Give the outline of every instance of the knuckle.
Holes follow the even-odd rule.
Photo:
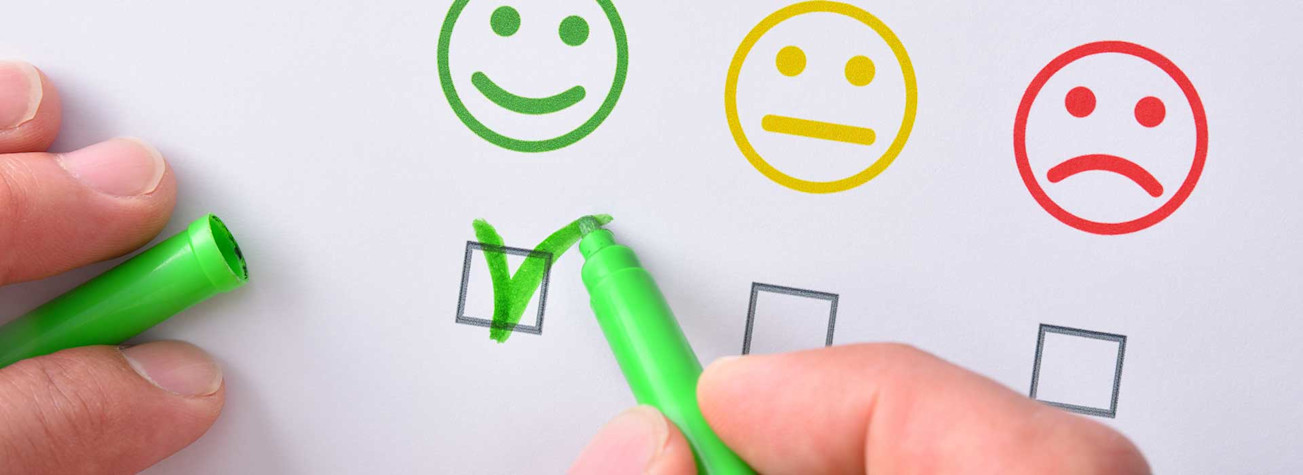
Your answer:
[[[7,398],[6,403],[20,407],[26,412],[22,416],[29,427],[24,431],[28,437],[43,441],[46,445],[61,447],[80,447],[92,442],[98,436],[111,429],[117,416],[113,403],[112,384],[105,380],[92,362],[59,354],[18,362],[7,369],[10,373],[3,392]]]
[[[23,210],[26,209],[25,194],[22,189],[20,175],[25,173],[14,160],[0,160],[0,250],[9,250],[15,248],[18,230],[24,219]],[[16,252],[0,252],[0,285],[7,284],[10,270],[13,266],[13,260],[22,253]]]
[[[9,223],[21,220],[24,207],[24,195],[23,176],[30,173],[18,161],[12,160],[0,161],[0,222]]]

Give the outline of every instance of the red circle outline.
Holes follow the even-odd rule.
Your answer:
[[[1202,172],[1206,160],[1208,140],[1208,128],[1204,108],[1196,90],[1186,75],[1171,61],[1157,52],[1137,44],[1121,41],[1102,41],[1082,45],[1067,51],[1055,58],[1036,75],[1023,95],[1015,119],[1013,132],[1015,158],[1020,175],[1033,197],[1044,209],[1061,222],[1083,231],[1104,235],[1114,235],[1125,234],[1145,229],[1163,220],[1179,208],[1192,192]],[[1159,68],[1175,81],[1186,97],[1191,107],[1196,128],[1196,145],[1193,162],[1189,173],[1180,187],[1169,200],[1153,212],[1134,220],[1117,223],[1106,223],[1087,220],[1069,212],[1050,199],[1035,177],[1030,166],[1026,149],[1026,125],[1031,106],[1042,88],[1051,77],[1069,64],[1084,57],[1103,53],[1118,53],[1131,55],[1147,61]]]

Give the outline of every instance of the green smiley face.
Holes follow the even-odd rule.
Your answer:
[[[450,52],[454,28],[470,0],[457,0],[449,10],[442,27],[438,47],[438,67],[443,91],[451,107],[463,123],[480,137],[500,147],[522,152],[543,152],[559,149],[574,143],[594,131],[614,108],[625,82],[628,60],[625,32],[619,16],[610,0],[595,0],[608,21],[614,38],[615,71],[608,91],[593,113],[582,120],[577,120],[574,113],[564,117],[562,113],[582,104],[589,95],[585,87],[577,84],[542,97],[531,97],[515,93],[501,84],[527,84],[535,73],[525,70],[513,77],[500,77],[496,80],[483,70],[472,70],[467,77],[475,91],[494,106],[511,114],[538,118],[549,121],[579,123],[571,129],[562,123],[546,124],[548,130],[569,130],[549,138],[536,139],[507,135],[489,126],[471,110],[459,94],[450,65]],[[521,36],[522,14],[509,4],[496,7],[483,24],[469,19],[471,28],[484,28],[503,44],[494,46],[526,48],[532,45]],[[580,14],[565,16],[556,27],[553,39],[570,51],[581,53],[585,45],[592,45],[590,22]],[[481,115],[500,113],[497,111],[480,111]]]

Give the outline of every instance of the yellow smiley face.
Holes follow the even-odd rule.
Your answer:
[[[833,193],[860,186],[885,170],[902,151],[913,125],[917,107],[917,88],[913,66],[903,45],[893,32],[875,16],[853,5],[830,1],[810,1],[784,7],[765,18],[746,35],[732,59],[725,83],[725,108],[730,131],[741,152],[758,171],[783,186],[808,193]]]

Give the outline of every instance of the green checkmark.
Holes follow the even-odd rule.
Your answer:
[[[510,275],[503,240],[494,227],[481,218],[472,223],[477,240],[484,246],[484,254],[493,285],[494,301],[493,319],[490,328],[490,338],[500,343],[505,342],[521,319],[527,305],[537,290],[550,265],[567,250],[575,245],[581,238],[580,223],[585,218],[580,218],[552,234],[538,244],[517,270],[514,276]],[[592,215],[601,225],[605,225],[613,219],[608,215]]]

